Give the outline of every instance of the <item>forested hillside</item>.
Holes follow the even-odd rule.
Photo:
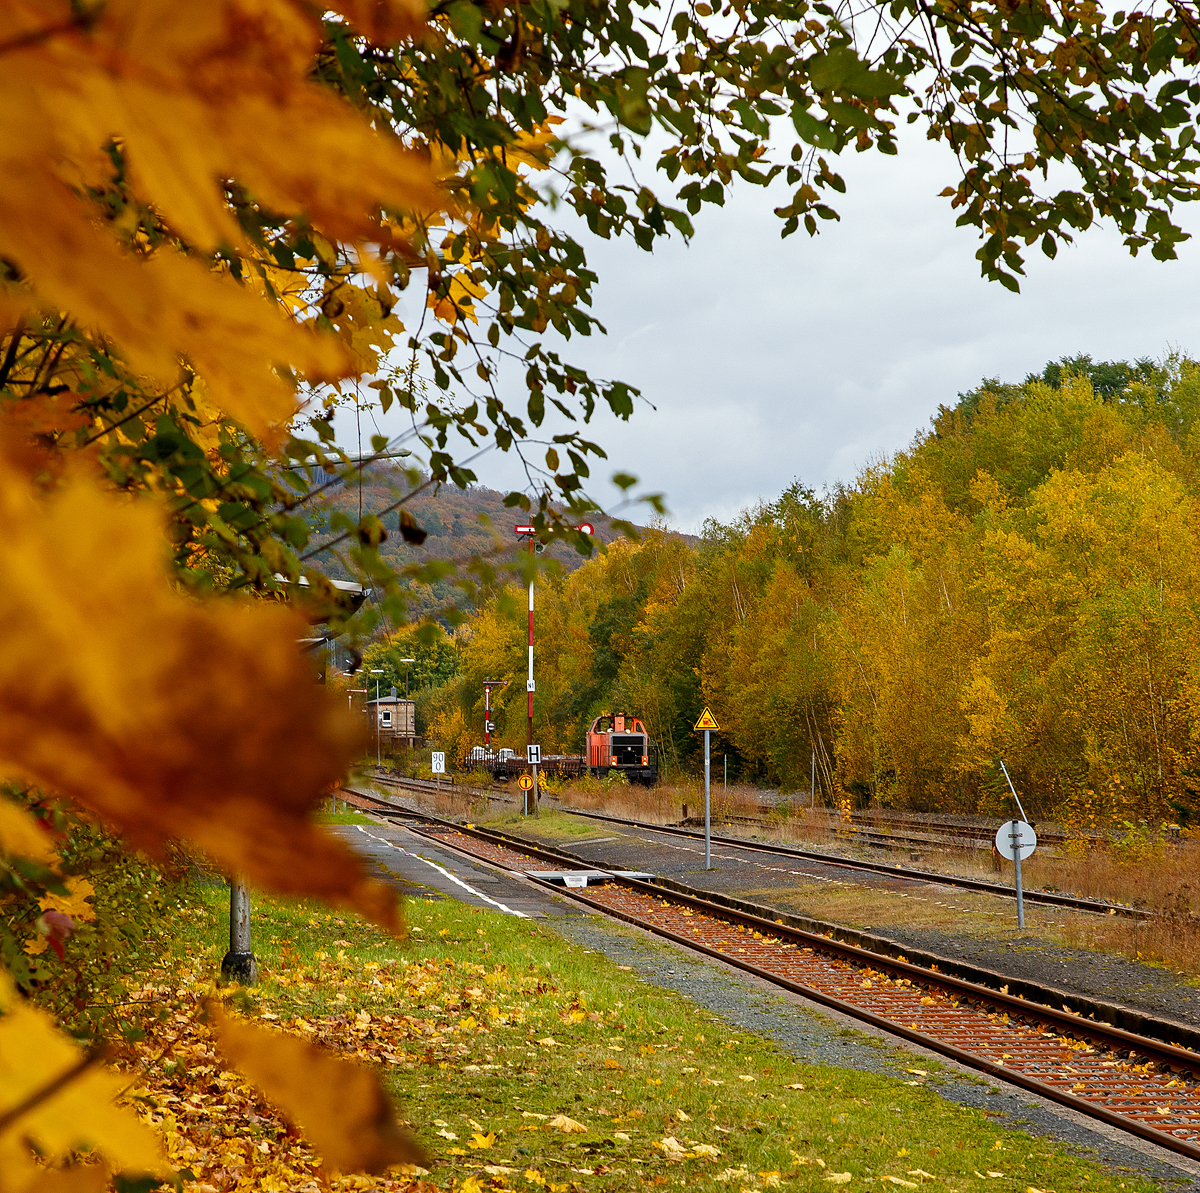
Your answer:
[[[698,545],[652,530],[639,545],[616,540],[602,555],[541,590],[537,615],[537,734],[545,750],[578,750],[587,718],[600,710],[629,710],[647,719],[670,767],[693,767],[698,744],[689,724],[707,701],[724,727],[716,749],[736,757],[739,774],[807,789],[811,755],[818,756],[818,796],[915,808],[996,809],[1002,797],[1001,758],[1038,812],[1054,810],[1078,823],[1145,816],[1189,819],[1200,805],[1200,563],[1197,556],[1200,365],[1175,357],[1158,366],[1096,365],[1080,357],[1012,386],[989,381],[940,410],[931,427],[887,464],[867,468],[852,486],[819,496],[800,483],[727,525],[709,523]],[[518,600],[482,608],[463,631],[457,671],[427,702],[434,734],[460,753],[478,739],[483,679],[524,675],[525,630]],[[524,685],[516,683],[500,696],[497,720],[508,745],[523,742]]]
[[[406,501],[403,508],[413,517],[409,540],[401,532],[399,511],[390,512],[381,519],[388,535],[379,548],[385,562],[397,570],[432,559],[462,560],[479,555],[500,562],[522,549],[512,530],[523,519],[522,511],[504,507],[502,493],[476,484],[465,490],[452,485],[428,486]],[[360,481],[335,482],[324,499],[322,512],[311,520],[316,543],[329,536],[326,529],[337,514],[348,515],[355,524],[363,514],[385,509],[429,479],[423,475],[411,485],[400,467],[377,463],[361,471]],[[435,616],[449,604],[470,605],[449,576],[431,584],[409,583],[410,613],[414,619]],[[571,546],[560,542],[548,546],[544,557],[556,559],[566,571],[579,566],[584,560]],[[592,521],[599,541],[607,543],[618,537],[606,519],[596,516]],[[336,579],[350,578],[334,561],[328,571]],[[420,543],[410,540],[426,536]]]

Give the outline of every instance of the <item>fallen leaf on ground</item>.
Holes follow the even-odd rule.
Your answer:
[[[548,1127],[567,1133],[584,1133],[587,1129],[585,1125],[560,1113],[549,1119],[547,1123]]]
[[[381,1172],[396,1163],[426,1164],[422,1149],[398,1125],[396,1113],[376,1073],[305,1040],[271,1029],[262,1028],[217,1012],[213,1016],[219,1045],[223,1053],[299,1126],[330,1168],[340,1171]]]
[[[688,1149],[684,1146],[673,1136],[667,1136],[653,1145],[661,1150],[667,1158],[673,1160],[681,1160],[690,1154]]]

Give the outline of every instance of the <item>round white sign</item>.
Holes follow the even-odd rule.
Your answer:
[[[1022,861],[1033,853],[1037,844],[1037,837],[1033,826],[1023,821],[1005,821],[996,832],[995,842],[996,848],[1007,860],[1014,860],[1018,849]]]

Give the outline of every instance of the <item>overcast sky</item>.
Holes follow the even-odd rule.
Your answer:
[[[694,533],[708,516],[724,519],[799,480],[814,488],[854,479],[865,464],[906,446],[937,410],[988,376],[1016,381],[1062,355],[1087,352],[1097,359],[1157,358],[1173,348],[1200,352],[1200,306],[1195,298],[1200,237],[1183,245],[1176,263],[1130,257],[1111,228],[1094,228],[1050,263],[1034,246],[1020,296],[980,279],[973,231],[954,227],[954,213],[937,192],[957,179],[946,151],[910,134],[899,157],[849,153],[839,163],[849,191],[838,204],[842,219],[813,240],[802,231],[783,241],[772,208],[785,200],[785,190],[740,187],[727,207],[702,213],[690,246],[675,238],[648,255],[631,244],[582,238],[601,281],[595,311],[609,335],[571,342],[565,353],[597,375],[617,376],[641,388],[647,401],[627,424],[600,413],[590,435],[607,449],[610,463],[593,468],[594,496],[604,504],[618,499],[607,478],[617,468],[638,474],[645,488],[665,492],[673,526]],[[515,463],[493,451],[476,466],[482,483],[501,488],[523,484]],[[1187,225],[1200,232],[1200,218],[1188,216]]]

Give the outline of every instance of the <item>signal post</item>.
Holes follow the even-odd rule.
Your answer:
[[[536,812],[538,800],[537,770],[540,763],[540,746],[535,746],[533,738],[533,700],[535,691],[533,630],[534,626],[534,576],[531,572],[528,590],[528,660],[527,683],[527,760],[533,780],[531,792],[527,792],[525,802],[528,815],[530,806]],[[546,545],[539,540],[537,527],[529,524],[514,526],[514,531],[518,538],[529,542],[531,555],[544,551]],[[593,525],[585,523],[573,528],[590,536],[595,533]]]
[[[703,712],[694,726],[694,731],[704,731],[704,817],[705,839],[705,870],[711,870],[711,823],[710,800],[710,733],[714,730],[719,730],[719,726],[709,708],[705,706]]]

